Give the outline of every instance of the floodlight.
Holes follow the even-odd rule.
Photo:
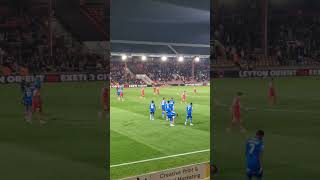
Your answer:
[[[178,60],[179,62],[183,62],[184,61],[184,57],[183,56],[179,56]]]
[[[127,55],[122,55],[121,58],[123,61],[127,60],[128,56],[127,58]]]
[[[167,57],[166,56],[162,56],[161,59],[163,61],[167,61]]]

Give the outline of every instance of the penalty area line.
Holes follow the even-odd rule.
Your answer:
[[[170,158],[184,156],[188,155],[201,153],[205,152],[209,152],[210,150],[211,149],[206,149],[204,150],[195,151],[191,152],[178,154],[166,156],[154,158],[143,160],[131,162],[118,164],[112,165],[109,167],[111,168],[124,166],[136,164],[148,162],[153,161],[165,159]]]

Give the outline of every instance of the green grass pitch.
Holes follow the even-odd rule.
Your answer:
[[[31,125],[23,121],[23,107],[21,103],[21,99],[22,95],[18,85],[1,85],[0,92],[1,101],[0,106],[0,155],[1,179],[20,180],[37,180],[41,179],[50,180],[80,180],[78,179],[97,180],[106,179],[106,157],[107,149],[106,145],[107,141],[106,134],[106,121],[98,118],[98,112],[101,108],[100,97],[103,83],[86,83],[48,83],[44,84],[42,91],[44,118],[48,123],[41,127],[36,121]]]
[[[215,179],[220,180],[226,180],[245,179],[246,166],[245,165],[245,142],[248,137],[253,136],[257,129],[263,129],[265,133],[264,172],[265,179],[280,180],[318,179],[320,174],[318,168],[319,167],[320,137],[320,113],[319,109],[320,101],[320,89],[319,78],[304,77],[306,78],[281,78],[275,79],[275,85],[278,96],[278,104],[274,106],[268,105],[267,97],[268,95],[268,79],[217,79],[214,83],[213,98],[214,96],[213,127],[212,132],[216,136],[211,140],[214,144],[213,155],[213,160],[219,167],[220,171]],[[229,108],[232,102],[234,95],[236,91],[242,91],[244,94],[242,101],[243,106],[249,108],[256,108],[251,110],[243,112],[243,119],[248,132],[243,134],[238,131],[227,133],[225,128],[230,124],[231,117]]]
[[[145,99],[140,99],[140,88],[131,88],[125,89],[124,94],[125,101],[121,102],[117,100],[115,89],[111,90],[111,111],[110,115],[111,137],[111,179],[117,179],[172,168],[190,164],[209,161],[209,152],[206,152],[184,156],[179,156],[171,158],[113,167],[115,165],[168,156],[208,149],[210,146],[210,87],[197,87],[198,95],[192,95],[193,87],[166,87],[160,89],[160,96],[153,95],[153,88],[145,88]],[[179,116],[176,121],[176,127],[169,127],[169,123],[161,118],[161,112],[160,103],[163,97],[168,98],[174,97],[176,104],[175,109]],[[186,114],[185,112],[186,104],[181,104],[180,94],[183,90],[187,90],[187,102],[192,102],[194,107],[193,112],[194,127],[184,125]],[[154,121],[149,121],[149,105],[152,99],[156,102],[157,108]]]

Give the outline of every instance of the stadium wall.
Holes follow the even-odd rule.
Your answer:
[[[213,78],[257,78],[262,77],[260,78],[267,77],[285,77],[304,76],[320,76],[320,69],[310,69],[304,68],[302,69],[281,69],[273,70],[275,69],[263,70],[241,71],[235,70],[217,70],[213,72]]]

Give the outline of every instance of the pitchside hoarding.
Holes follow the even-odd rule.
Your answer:
[[[320,69],[280,69],[276,70],[260,70],[242,71],[232,70],[228,70],[222,71],[224,70],[214,71],[213,74],[213,78],[251,78],[278,77],[284,77],[303,76],[320,76]]]
[[[210,83],[199,83],[195,84],[169,84],[167,85],[174,86],[210,86]],[[152,85],[141,85],[137,84],[139,85],[135,84],[125,84],[124,87],[127,88],[134,88],[149,87],[155,87]],[[112,85],[109,87],[114,88],[118,87],[116,86],[118,85]]]
[[[200,164],[197,164],[173,169],[156,172],[144,175],[131,177],[129,178],[121,179],[124,180],[195,180],[208,179],[210,176],[210,167],[209,163],[204,163]]]
[[[4,84],[19,83],[23,80],[27,81],[28,82],[33,82],[36,78],[40,78],[42,82],[72,82],[91,81],[104,81],[108,80],[108,74],[104,73],[94,73],[82,74],[78,73],[80,74],[46,74],[40,75],[20,76],[0,76],[0,84]]]
[[[308,69],[290,69],[286,70],[267,70],[249,71],[239,71],[239,76],[240,78],[253,77],[280,77],[297,76],[309,76],[310,74]]]

